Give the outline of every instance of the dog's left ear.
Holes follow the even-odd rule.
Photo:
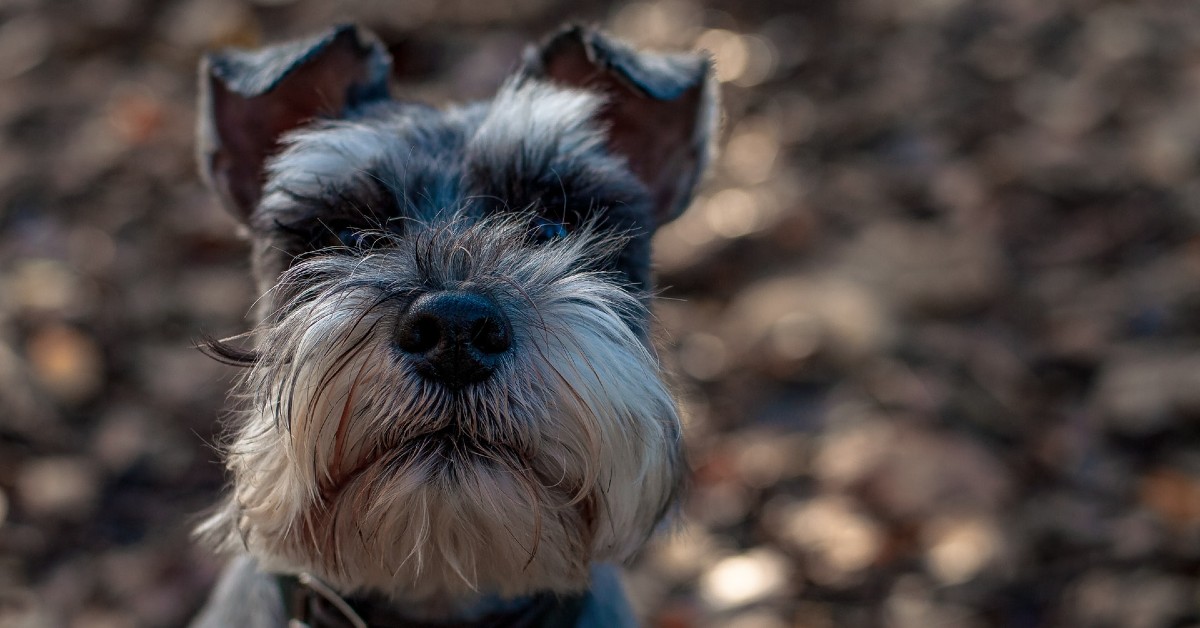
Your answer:
[[[691,53],[671,54],[640,52],[595,30],[572,26],[560,31],[538,47],[531,47],[525,54],[523,73],[571,87],[600,91],[608,98],[599,115],[606,127],[609,148],[626,159],[632,171],[652,193],[655,202],[656,224],[661,225],[678,216],[690,203],[694,190],[710,162],[718,118],[717,87],[711,60],[704,54]]]
[[[342,25],[313,38],[253,51],[230,50],[206,56],[201,63],[198,135],[198,156],[202,174],[232,213],[244,222],[258,204],[264,183],[264,161],[278,150],[281,135],[317,118],[335,118],[358,106],[388,98],[389,55],[375,37],[351,25]]]

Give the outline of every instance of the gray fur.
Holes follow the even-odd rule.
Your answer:
[[[191,624],[191,628],[282,628],[288,625],[275,577],[260,570],[255,560],[244,554],[233,559],[222,574],[207,604]],[[576,628],[636,628],[639,624],[629,603],[617,568],[613,564],[601,563],[591,568],[591,587],[584,600],[582,612],[576,623]]]
[[[422,105],[387,103],[367,108],[344,120],[322,122],[286,136],[283,151],[270,162],[264,200],[249,220],[255,236],[260,288],[265,290],[291,262],[314,246],[303,234],[327,235],[331,221],[362,229],[374,228],[403,233],[406,223],[430,224],[464,212],[477,216],[526,212],[576,227],[590,221],[601,221],[609,231],[630,236],[610,268],[623,274],[628,282],[641,289],[649,288],[649,238],[654,227],[650,216],[648,192],[629,173],[622,160],[607,152],[600,129],[592,117],[602,100],[597,94],[559,88],[537,81],[512,81],[505,85],[494,100],[438,111]]]
[[[274,578],[260,570],[256,560],[243,553],[234,557],[224,570],[206,606],[191,624],[192,628],[279,628],[287,624],[282,601]]]
[[[282,607],[270,573],[311,573],[346,595],[372,592],[421,619],[468,620],[509,599],[538,594],[589,591],[579,626],[627,626],[636,624],[611,564],[631,558],[674,502],[684,468],[678,414],[649,341],[650,238],[655,228],[679,212],[704,168],[714,120],[710,62],[695,55],[645,55],[591,31],[573,30],[552,40],[489,101],[441,109],[383,99],[378,76],[387,59],[342,31],[263,52],[212,57],[204,74],[240,96],[274,98],[300,66],[321,77],[324,63],[354,63],[367,76],[339,116],[280,127],[270,158],[238,153],[228,157],[263,176],[252,207],[239,208],[252,236],[260,322],[249,351],[213,341],[212,353],[247,369],[236,390],[242,410],[231,424],[224,452],[234,489],[197,531],[211,545],[235,557],[196,625],[282,626]],[[417,296],[454,289],[480,294],[494,302],[512,326],[512,344],[490,378],[456,391],[424,378],[394,343],[397,321]],[[653,115],[671,115],[676,100],[686,120],[655,141],[669,161],[659,173],[641,156],[630,155],[630,115],[646,104],[631,97],[659,103]],[[619,76],[637,92],[571,83],[580,62]],[[214,119],[200,126],[236,132],[238,119]],[[553,69],[559,54],[573,55],[568,73]],[[322,52],[339,41],[348,46],[339,57]]]

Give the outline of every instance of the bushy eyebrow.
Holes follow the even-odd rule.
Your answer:
[[[396,210],[392,196],[384,191],[379,183],[368,177],[356,177],[354,181],[325,182],[319,187],[310,186],[301,190],[277,189],[274,201],[270,206],[262,206],[251,222],[257,237],[268,237],[276,241],[278,248],[291,257],[327,246],[318,243],[336,238],[339,231],[346,228],[369,230],[394,230]]]

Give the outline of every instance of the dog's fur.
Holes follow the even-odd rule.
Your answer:
[[[252,350],[213,341],[214,355],[247,368],[235,391],[244,402],[224,450],[233,492],[200,526],[198,535],[237,558],[197,625],[283,625],[282,606],[269,574],[309,573],[345,596],[372,592],[414,617],[464,622],[529,595],[608,590],[610,619],[629,615],[611,573],[595,563],[626,560],[640,548],[672,503],[683,469],[677,412],[649,342],[649,243],[653,230],[685,209],[709,159],[716,118],[715,81],[705,56],[639,53],[592,30],[570,27],[532,49],[492,101],[440,109],[389,98],[389,58],[376,40],[351,26],[319,37],[257,52],[228,52],[209,56],[202,68],[200,155],[204,175],[252,237],[256,281],[263,292]],[[397,326],[415,299],[444,290],[477,294],[495,304],[511,326],[511,344],[489,378],[457,389],[426,376],[396,344]]]

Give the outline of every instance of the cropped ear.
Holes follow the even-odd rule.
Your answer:
[[[254,51],[230,50],[208,55],[201,61],[198,133],[198,157],[202,175],[232,213],[244,222],[259,202],[264,182],[264,161],[278,150],[281,135],[316,118],[339,117],[357,106],[388,98],[387,82],[391,58],[375,37],[350,25],[341,25],[320,36]]]
[[[661,225],[678,216],[690,203],[695,188],[710,162],[718,119],[717,86],[710,59],[702,53],[671,54],[640,52],[593,29],[570,26],[553,35],[540,46],[526,50],[523,71],[525,75],[572,87],[598,91],[607,96],[599,115],[606,128],[610,150],[626,159],[632,172],[650,190],[655,202],[656,224]]]

